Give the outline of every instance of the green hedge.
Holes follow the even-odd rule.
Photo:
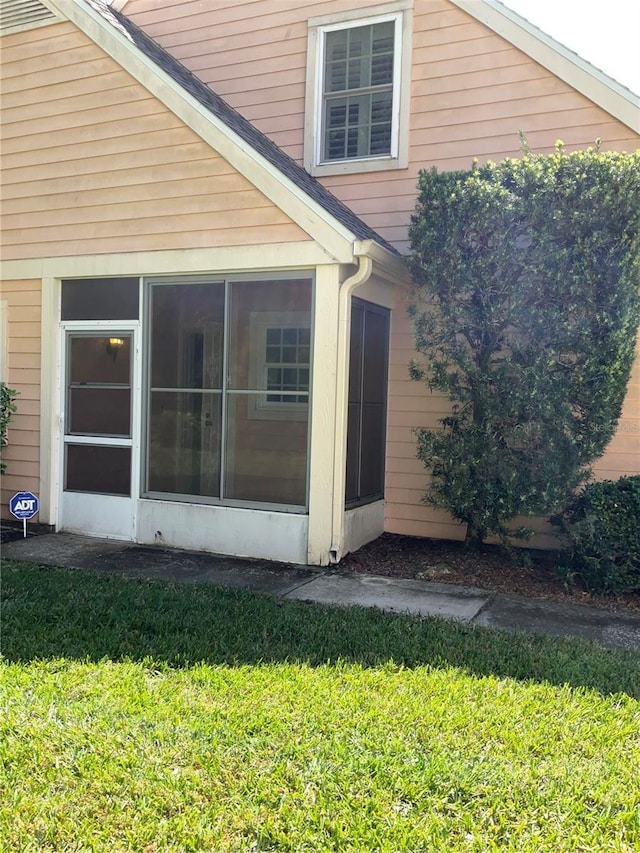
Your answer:
[[[7,446],[7,431],[9,423],[13,414],[16,410],[14,400],[17,395],[16,391],[7,387],[4,382],[0,382],[0,454],[3,447]],[[6,472],[6,464],[0,458],[0,473]]]
[[[593,483],[585,487],[567,508],[561,518],[555,520],[568,539],[569,568],[572,573],[581,577],[590,590],[618,593],[640,590],[640,476],[628,476],[618,480]]]

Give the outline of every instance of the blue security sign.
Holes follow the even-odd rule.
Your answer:
[[[39,501],[37,496],[30,492],[17,492],[11,499],[9,503],[10,512],[17,518],[26,520],[31,518],[39,512]]]

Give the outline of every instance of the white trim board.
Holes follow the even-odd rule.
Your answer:
[[[307,270],[316,266],[335,263],[336,259],[310,240],[303,242],[155,251],[110,253],[8,260],[3,260],[0,266],[0,280],[22,280],[30,278],[59,278],[125,275],[148,275],[209,273],[213,271],[217,274],[254,271],[265,272],[270,270],[295,269]],[[356,255],[361,251],[360,244],[356,243],[353,251]]]

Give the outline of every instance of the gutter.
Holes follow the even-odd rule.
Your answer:
[[[336,565],[341,558],[344,546],[344,502],[346,475],[344,447],[346,447],[348,407],[349,354],[351,315],[351,297],[356,288],[368,281],[373,271],[373,261],[369,256],[358,255],[358,270],[340,284],[338,296],[338,346],[336,376],[336,414],[334,432],[334,455],[332,527],[331,547],[329,553],[329,562]]]

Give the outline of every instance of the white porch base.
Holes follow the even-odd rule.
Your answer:
[[[307,564],[308,516],[299,514],[165,501],[138,500],[137,541],[142,544],[153,544],[244,557],[259,558],[299,564]]]
[[[130,540],[134,539],[134,529],[135,521],[133,508],[135,503],[131,498],[109,495],[98,495],[76,492],[65,492],[63,496],[60,521],[57,528],[62,531],[103,538]]]
[[[381,535],[384,531],[384,499],[346,511],[344,521],[344,545],[341,557],[356,550]]]

